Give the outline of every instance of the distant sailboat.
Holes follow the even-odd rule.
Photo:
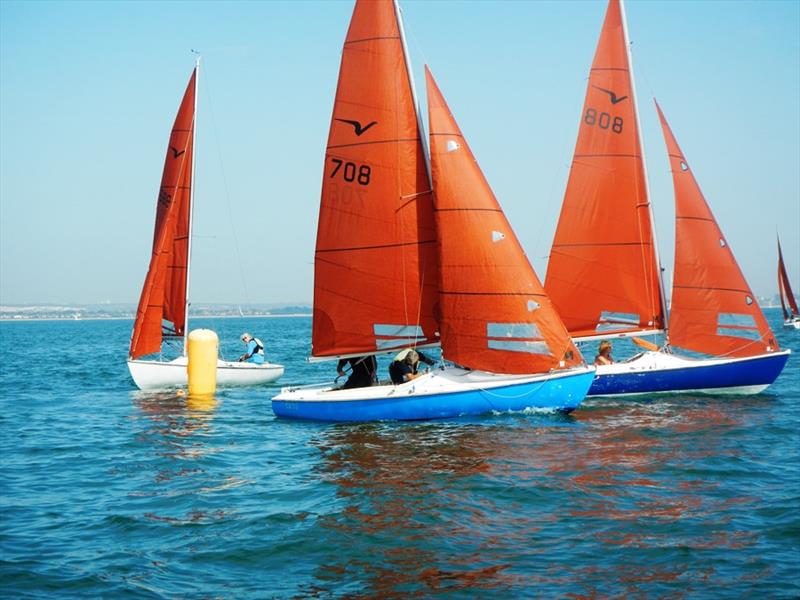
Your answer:
[[[625,362],[599,366],[589,395],[693,390],[756,393],[766,388],[780,373],[790,353],[780,349],[665,122],[661,116],[673,171],[677,212],[675,265],[669,328],[647,184],[644,153],[641,140],[622,0],[610,0],[590,74],[573,162],[548,267],[545,288],[574,338],[581,341],[663,334],[668,341],[661,350],[645,352]],[[715,357],[698,360],[673,354],[672,345]],[[639,344],[652,349],[653,345],[636,339]]]
[[[403,384],[335,390],[331,385],[285,388],[271,403],[277,416],[329,420],[427,419],[531,408],[572,410],[581,402],[595,374],[584,362],[547,298],[430,75],[428,81],[434,199],[399,10],[393,0],[357,1],[345,42],[326,155],[316,252],[312,360],[376,354],[441,344],[444,357],[462,366],[443,366]]]
[[[800,329],[800,312],[794,295],[792,290],[784,262],[779,237],[778,239],[778,281],[779,293],[784,320],[784,327],[798,329]]]
[[[152,255],[140,298],[132,333],[127,364],[135,384],[141,389],[157,389],[185,385],[187,381],[186,337],[188,330],[188,297],[191,245],[194,163],[195,122],[199,60],[189,81],[170,135],[157,205]],[[284,370],[281,365],[218,361],[217,384],[222,385],[254,385],[273,381],[281,376]],[[160,353],[163,338],[183,339],[183,355],[171,361],[153,360],[141,360],[143,356]]]

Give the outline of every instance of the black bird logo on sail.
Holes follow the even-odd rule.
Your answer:
[[[335,120],[352,125],[356,136],[360,136],[373,126],[377,124],[377,121],[373,121],[363,127],[360,122],[356,120],[352,120],[336,118]]]
[[[618,97],[613,91],[594,85],[591,87],[593,87],[608,94],[610,98],[612,105],[615,105],[620,102],[628,98],[627,94],[626,96]]]
[[[173,154],[173,158],[177,159],[179,157],[186,152],[184,151],[186,150],[180,151],[178,151],[178,149],[172,146],[169,146],[169,148],[172,152]]]

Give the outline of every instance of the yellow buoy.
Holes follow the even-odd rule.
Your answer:
[[[188,363],[188,392],[190,396],[207,395],[213,395],[216,390],[216,377],[219,341],[215,332],[208,329],[198,329],[190,332],[187,345]]]

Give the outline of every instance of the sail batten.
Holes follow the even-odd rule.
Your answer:
[[[656,101],[656,106],[670,162],[675,196],[676,229],[675,234],[675,259],[671,310],[670,345],[714,356],[746,357],[779,350],[779,346],[716,221],[660,107]]]
[[[646,176],[622,6],[619,0],[610,0],[590,72],[572,164],[547,269],[545,288],[572,336],[605,336],[603,313],[619,313],[636,315],[638,321],[617,331],[662,331],[666,326],[666,316]]]
[[[169,139],[160,188],[156,205],[156,215],[151,259],[140,298],[130,344],[129,357],[134,359],[161,351],[164,323],[180,336],[185,335],[187,299],[191,198],[193,174],[197,71],[196,67],[192,73],[177,114]]]

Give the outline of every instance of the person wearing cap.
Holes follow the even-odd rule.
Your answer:
[[[262,342],[257,338],[253,337],[250,333],[242,333],[241,338],[242,342],[246,344],[246,353],[239,357],[239,362],[251,362],[257,364],[263,364],[265,361],[264,347]]]
[[[614,363],[614,361],[611,355],[612,345],[609,341],[605,340],[600,343],[598,350],[598,354],[595,359],[594,362],[595,365],[606,365]]]
[[[365,356],[359,356],[340,359],[337,365],[337,372],[340,377],[345,375],[345,368],[349,362],[351,368],[350,375],[344,384],[341,389],[359,388],[372,386],[377,380],[377,362],[374,355],[369,355]]]
[[[416,351],[412,349],[405,349],[399,353],[393,360],[389,367],[390,378],[394,384],[401,384],[413,380],[419,376],[418,369],[420,361],[428,365],[435,365],[434,361],[426,356],[421,352]]]

